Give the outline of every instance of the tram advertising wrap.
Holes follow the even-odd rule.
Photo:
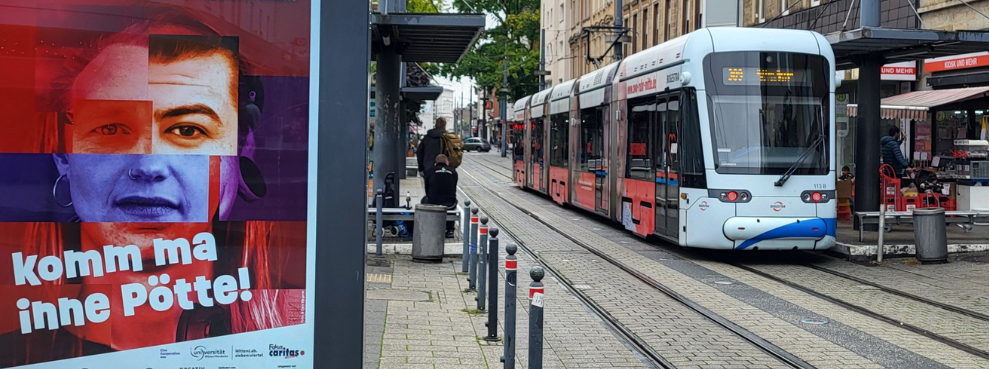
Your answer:
[[[307,196],[313,183],[309,177],[310,53],[312,3],[307,0],[277,1],[137,0],[10,1],[0,5],[0,184],[0,368],[312,368],[312,308],[313,242]]]

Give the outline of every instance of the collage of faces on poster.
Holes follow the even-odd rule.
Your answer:
[[[309,78],[310,1],[219,1],[197,0],[145,1],[102,0],[41,2],[14,0],[0,4],[0,174],[0,351],[0,369],[186,341],[305,324]]]

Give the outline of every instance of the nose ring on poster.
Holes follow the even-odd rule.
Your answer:
[[[132,172],[133,168],[132,168],[128,170],[128,176],[132,179],[136,180],[140,178],[140,177],[133,174]]]

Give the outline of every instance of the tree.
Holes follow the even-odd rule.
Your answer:
[[[481,12],[489,14],[495,18],[497,23],[493,28],[483,31],[478,41],[466,54],[459,63],[424,66],[429,72],[450,77],[473,77],[477,84],[489,92],[493,89],[501,89],[503,78],[503,63],[507,58],[508,66],[508,85],[510,98],[514,100],[538,92],[538,78],[534,73],[538,70],[540,21],[539,16],[540,2],[536,0],[453,0],[453,7],[459,11],[474,13]]]
[[[441,12],[443,1],[441,0],[407,0],[406,7],[406,11],[410,13],[437,13]]]

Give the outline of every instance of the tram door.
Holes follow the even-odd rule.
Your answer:
[[[679,181],[678,138],[680,123],[680,103],[679,92],[671,94],[661,95],[657,98],[657,109],[655,110],[653,138],[656,170],[655,211],[655,234],[668,236],[674,239],[678,237],[679,217]]]
[[[607,182],[607,171],[605,155],[605,140],[604,129],[605,107],[597,107],[580,110],[580,124],[579,143],[577,153],[576,176],[574,190],[574,202],[585,209],[604,214],[608,214],[607,205],[607,195],[604,190]]]
[[[544,141],[545,135],[544,118],[536,118],[530,123],[529,136],[531,145],[529,148],[530,151],[527,174],[527,182],[531,189],[546,193],[546,184],[545,178],[547,178],[544,162]]]

